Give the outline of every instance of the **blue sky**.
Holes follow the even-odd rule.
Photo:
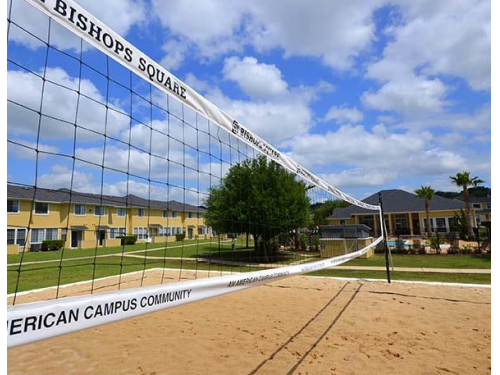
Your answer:
[[[80,4],[150,56],[252,130],[335,186],[360,198],[382,189],[397,188],[412,190],[427,183],[439,190],[452,190],[448,176],[465,169],[489,183],[491,164],[491,47],[490,2],[485,0],[443,1],[378,0],[362,1],[259,1],[249,2],[224,0],[170,1],[109,0],[104,7],[97,1],[79,0]],[[78,144],[73,144],[72,127],[47,121],[42,125],[39,146],[55,153],[70,154],[74,147],[91,160],[102,158],[103,138],[79,129]],[[100,169],[84,163],[73,174],[71,158],[46,156],[39,159],[38,182],[49,187],[67,186],[72,176],[75,189],[88,190],[101,178]],[[110,128],[118,139],[128,131],[127,118],[119,113],[128,109],[127,94],[117,86],[107,88],[105,79],[88,69],[82,72],[82,89],[103,103],[107,100],[116,108]],[[8,58],[35,72],[41,72],[46,51],[43,44],[14,26],[9,31]],[[34,93],[42,81],[11,62],[8,66],[8,96],[15,102],[24,100],[26,106],[35,108],[40,100]],[[36,143],[37,123],[33,110],[9,107],[8,139],[28,146]],[[50,50],[48,76],[68,89],[78,85],[79,63],[54,50]],[[33,155],[26,148],[9,144],[8,181],[31,183],[34,173]],[[35,11],[27,9],[22,0],[13,0],[12,20],[42,39],[46,37],[47,21]],[[59,104],[44,107],[56,117],[75,118],[71,90],[52,88],[49,97]],[[107,171],[104,181],[108,193],[141,192],[142,179],[124,185],[126,175]],[[54,25],[51,40],[60,50],[74,56],[80,54],[80,41]],[[88,102],[77,118],[90,129],[100,132],[98,116],[104,106]],[[86,46],[81,56],[92,66],[105,73],[107,60],[99,53]],[[135,117],[147,124],[149,107],[135,97],[133,109]],[[119,142],[108,141],[107,157],[117,163],[124,156]],[[113,78],[128,85],[128,73],[113,62],[111,69]],[[138,147],[145,133],[139,121],[133,125]],[[134,89],[148,95],[149,86],[135,80]],[[160,112],[152,114],[161,130],[166,117]],[[200,160],[210,170],[211,160]],[[185,175],[178,185],[188,184]],[[144,156],[138,152],[138,166]],[[201,190],[211,182],[202,181]],[[178,199],[180,190],[171,194]]]

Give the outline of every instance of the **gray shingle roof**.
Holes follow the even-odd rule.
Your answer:
[[[412,193],[397,189],[391,190],[381,190],[385,214],[390,213],[421,212],[425,211],[425,207],[424,200]],[[430,202],[430,207],[431,211],[446,210],[459,210],[465,208],[464,203],[456,199],[450,199],[435,195]],[[349,218],[353,215],[367,214],[374,214],[374,211],[365,209],[352,205],[348,207],[335,209],[329,219],[340,219]],[[362,200],[364,202],[378,206],[378,192]]]
[[[30,200],[45,202],[66,203],[70,202],[78,204],[101,205],[119,207],[135,207],[186,212],[205,212],[203,208],[175,201],[168,201],[150,200],[133,195],[129,195],[121,197],[117,196],[94,194],[84,193],[70,190],[65,188],[57,189],[36,188],[36,192],[33,187],[29,187],[7,184],[7,199]]]

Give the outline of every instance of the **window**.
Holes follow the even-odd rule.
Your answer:
[[[8,228],[7,231],[7,244],[16,244],[20,246],[24,246],[25,245],[26,235],[26,229],[24,228]]]
[[[202,214],[201,213],[197,213],[197,218],[200,219],[202,218]]]
[[[407,229],[408,227],[407,219],[407,215],[405,214],[396,214],[395,217],[395,225],[396,229]]]
[[[491,209],[491,203],[488,203],[487,206],[488,209]]]
[[[372,230],[375,228],[375,224],[374,217],[373,215],[363,215],[361,219],[361,223],[367,226]]]
[[[80,205],[75,204],[74,209],[74,214],[78,216],[84,216],[86,213],[86,209],[85,205]]]
[[[168,211],[167,210],[163,210],[163,218],[168,218]]]
[[[193,213],[191,212],[188,213],[188,218],[191,218],[189,219],[193,218]]]
[[[103,216],[105,214],[105,210],[103,206],[95,206],[94,209],[94,215],[97,216]]]
[[[15,242],[16,230],[14,229],[7,229],[7,244],[14,244]]]
[[[137,236],[138,239],[146,239],[147,237],[147,228],[145,227],[134,227],[133,232],[134,232],[133,234]]]
[[[66,241],[67,237],[67,230],[68,229],[65,228],[61,229],[61,239],[64,241]]]
[[[7,200],[7,212],[10,213],[18,213],[19,211],[19,201],[11,200]]]
[[[115,238],[119,236],[122,236],[126,234],[126,228],[124,227],[118,227],[116,228],[111,228],[110,231],[110,238],[114,239]]]
[[[176,211],[173,211],[172,214],[172,218],[177,218],[178,214]]]
[[[126,216],[126,208],[118,207],[120,208],[116,208],[116,215],[120,217],[122,217]]]
[[[43,228],[41,229],[32,229],[31,238],[31,243],[40,243],[44,241],[45,240],[57,240],[58,238],[58,229],[56,228],[49,228],[45,229]]]
[[[164,228],[165,230],[165,235],[167,236],[171,236],[172,234],[171,235],[172,231],[172,228],[168,227]]]
[[[40,202],[35,202],[35,214],[44,214],[44,215],[48,214],[49,210],[49,206],[48,203]]]
[[[44,234],[45,230],[43,229],[32,229],[31,238],[31,243],[41,243],[44,239]]]
[[[46,229],[45,240],[57,240],[58,238],[58,229],[54,228],[56,229]]]
[[[436,218],[436,225],[439,229],[440,228],[446,227],[446,222],[445,218]]]
[[[138,216],[140,217],[144,217],[145,215],[145,209],[141,208],[139,208],[138,211]]]
[[[345,220],[340,220],[340,225],[344,226],[345,224]]]
[[[479,203],[473,203],[473,208],[479,208],[480,209],[481,208],[481,204]]]

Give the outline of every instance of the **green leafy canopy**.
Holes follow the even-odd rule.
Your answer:
[[[308,226],[310,203],[306,193],[307,186],[302,182],[295,179],[295,175],[287,171],[276,163],[272,161],[268,161],[263,155],[255,159],[248,159],[232,167],[224,178],[219,186],[211,188],[208,197],[205,201],[206,212],[205,217],[207,224],[219,233],[250,233],[266,242],[275,236],[293,229]]]

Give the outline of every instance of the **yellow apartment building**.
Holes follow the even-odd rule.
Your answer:
[[[117,237],[123,235],[136,235],[139,242],[161,243],[175,241],[176,234],[185,233],[187,239],[203,239],[212,237],[212,230],[204,224],[203,208],[174,201],[148,200],[134,195],[116,196],[82,193],[63,189],[55,190],[12,185],[7,185],[7,237],[8,253],[17,253],[24,250],[38,250],[43,241],[61,239],[65,241],[65,248],[78,249],[101,247],[119,246],[121,241]]]
[[[418,236],[426,233],[427,223],[424,200],[412,193],[397,189],[381,191],[387,230],[389,235],[409,235]],[[465,209],[464,202],[456,199],[450,199],[435,195],[430,202],[430,214],[432,233],[448,233],[454,225],[454,219],[455,213],[459,213],[461,209]],[[366,224],[376,236],[380,235],[380,220],[377,212],[350,205],[349,207],[335,209],[327,219],[330,225]],[[364,202],[375,205],[379,205],[378,192],[362,200]],[[472,209],[473,223],[476,223],[476,210]]]
[[[487,197],[471,197],[469,198],[471,209],[475,210],[476,220],[476,224],[479,228],[482,222],[491,221],[491,197],[489,196]]]

